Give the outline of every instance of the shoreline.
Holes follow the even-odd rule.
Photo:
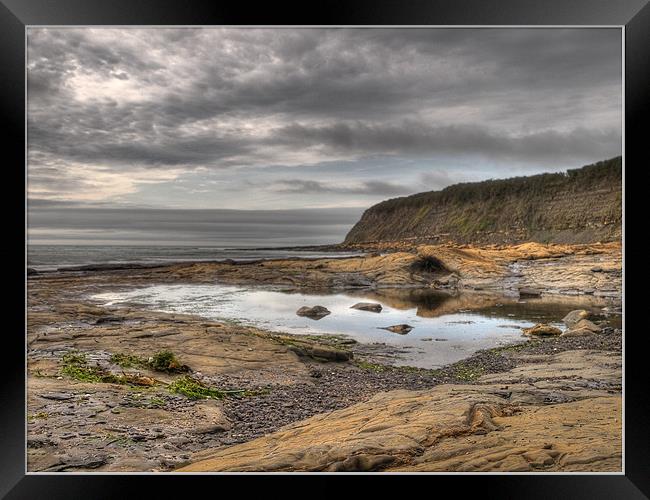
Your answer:
[[[474,387],[485,378],[536,365],[564,353],[597,352],[615,364],[620,357],[621,330],[589,336],[538,340],[479,352],[459,362],[434,370],[393,367],[378,362],[363,346],[340,338],[312,336],[303,338],[179,314],[166,314],[138,308],[105,309],[80,299],[88,290],[156,283],[234,282],[240,277],[244,285],[275,284],[276,278],[302,272],[305,286],[319,280],[326,271],[337,277],[353,275],[372,279],[370,289],[383,290],[387,277],[393,287],[416,286],[431,275],[411,271],[410,265],[420,257],[412,254],[344,259],[319,259],[315,262],[283,260],[242,266],[234,264],[192,265],[139,270],[94,272],[28,277],[28,459],[29,470],[172,470],[201,460],[219,450],[233,450],[254,440],[267,439],[285,428],[362,405],[382,394],[420,393],[442,387]],[[143,366],[126,368],[115,365],[110,358],[117,354],[144,359],[163,349],[170,350],[210,387],[251,393],[246,397],[226,397],[222,399],[192,400],[168,390],[169,385],[184,375],[155,371]],[[65,355],[77,351],[86,354],[85,364],[132,380],[121,384],[75,380],[61,373]],[[148,385],[131,384],[137,375],[155,383]],[[564,379],[563,373],[547,373],[547,380]],[[567,273],[575,277],[576,263],[570,261]],[[467,280],[463,265],[453,272]],[[437,282],[446,276],[431,272]],[[621,392],[614,382],[611,390]]]

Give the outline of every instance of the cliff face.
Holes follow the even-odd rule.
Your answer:
[[[387,200],[369,208],[347,235],[344,243],[348,244],[390,241],[441,242],[451,241],[461,243],[498,244],[534,241],[545,243],[588,243],[620,240],[622,233],[622,157],[617,157],[563,173],[549,174],[453,185],[442,190]]]

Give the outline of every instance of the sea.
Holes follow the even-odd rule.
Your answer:
[[[236,261],[262,260],[284,258],[300,258],[311,259],[324,257],[333,258],[340,258],[359,255],[359,252],[333,252],[315,249],[308,247],[304,249],[282,248],[230,248],[206,246],[132,246],[110,245],[27,245],[27,267],[39,271],[54,271],[83,266],[106,265],[147,265],[195,262],[221,261],[229,259]]]

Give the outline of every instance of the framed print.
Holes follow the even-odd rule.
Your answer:
[[[24,190],[24,219],[13,206],[8,241],[23,240],[23,253],[8,262],[7,271],[25,286],[22,297],[7,286],[8,311],[19,325],[5,333],[3,494],[9,498],[116,497],[122,478],[149,486],[157,475],[176,482],[267,477],[322,479],[345,476],[418,479],[478,485],[496,496],[599,498],[645,498],[650,490],[645,379],[639,330],[630,324],[629,259],[631,217],[630,192],[642,185],[639,140],[647,109],[649,8],[645,1],[514,2],[326,2],[315,10],[202,2],[2,2],[2,93],[12,185]]]

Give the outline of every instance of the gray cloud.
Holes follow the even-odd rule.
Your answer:
[[[506,176],[512,163],[529,169],[531,173],[566,165],[577,166],[621,154],[621,57],[620,30],[612,29],[141,29],[28,28],[28,169],[30,196],[42,199],[108,201],[139,193],[145,185],[169,183],[185,173],[271,167],[310,168],[312,175],[295,174],[291,183],[260,174],[257,185],[267,184],[267,198],[283,194],[285,206],[292,206],[292,195],[310,193],[325,204],[328,195],[394,196],[408,193],[418,174],[413,170],[411,180],[397,183],[392,177],[379,177],[366,167],[371,160],[390,158],[409,166],[412,159],[429,163],[434,170],[451,157],[493,165],[489,177]],[[342,187],[337,179],[313,178],[313,167],[341,160],[351,165],[351,185]],[[214,200],[237,198],[215,188]],[[168,189],[156,203],[169,204]],[[462,176],[447,165],[450,180]],[[250,198],[243,190],[238,198]]]
[[[279,138],[294,146],[321,145],[335,151],[348,151],[357,152],[372,151],[376,153],[422,155],[439,153],[450,154],[472,154],[502,158],[534,160],[575,160],[594,154],[604,158],[613,151],[621,151],[621,138],[616,129],[600,130],[581,128],[566,132],[548,130],[521,135],[507,135],[491,132],[488,128],[470,125],[432,127],[425,123],[408,120],[401,123],[387,126],[375,126],[357,122],[353,124],[342,123],[330,126],[310,128],[298,125],[292,125],[279,131]]]
[[[277,192],[288,193],[325,193],[348,194],[389,196],[394,195],[410,194],[414,192],[412,188],[392,183],[379,181],[366,181],[357,186],[341,185],[336,185],[329,183],[310,180],[296,179],[278,180],[273,184],[272,189]]]

